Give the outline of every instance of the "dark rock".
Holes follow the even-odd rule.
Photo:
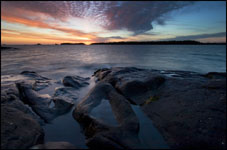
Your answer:
[[[24,103],[17,99],[17,100],[12,101],[7,103],[2,103],[2,106],[7,106],[12,108],[16,108],[17,109],[28,115],[40,123],[41,126],[42,124],[43,126],[44,122],[29,106],[24,104]]]
[[[23,80],[27,82],[28,82],[29,79],[33,85],[32,84],[32,89],[36,91],[42,90],[43,89],[47,87],[51,84],[51,79],[42,76],[33,71],[25,71],[21,72],[21,74],[22,75],[28,78],[27,80]],[[21,82],[22,82],[22,81],[18,81]]]
[[[163,82],[164,84],[165,78],[161,76],[150,76],[149,78],[141,81],[142,80],[133,79],[126,81],[117,82],[115,87],[116,87],[117,90],[124,95],[124,96],[132,101],[136,104],[139,105],[145,102],[149,97],[153,95],[154,92]]]
[[[1,103],[4,103],[2,102],[13,100],[17,98],[18,96],[19,98],[19,93],[17,88],[15,84],[2,84],[1,82]]]
[[[17,89],[15,84],[11,84],[6,86],[4,84],[3,88],[4,86],[4,89],[1,89],[1,103],[2,105],[15,108],[25,113],[26,114],[31,115],[32,118],[36,120],[41,124],[43,124],[44,123],[42,119],[32,111],[32,109],[27,105],[22,102],[19,98],[19,93]]]
[[[76,149],[76,147],[70,143],[66,142],[46,142],[48,143],[36,145],[30,148],[31,149]]]
[[[18,50],[20,48],[8,47],[4,47],[6,46],[2,47],[1,45],[1,50]]]
[[[114,142],[111,140],[110,140],[104,136],[100,135],[97,135],[87,140],[87,146],[92,148],[107,149],[123,149],[124,147],[120,145],[119,144]]]
[[[1,149],[16,149],[20,148],[22,149],[26,149],[36,144],[40,144],[43,140],[44,135],[43,131],[38,122],[31,118],[31,116],[24,113],[17,109],[10,107],[1,105]]]
[[[45,94],[42,95],[37,93],[36,91],[32,90],[32,86],[30,84],[24,83],[18,83],[16,84],[19,91],[19,94],[20,98],[24,103],[29,105],[36,114],[37,114],[43,119],[47,122],[51,121],[52,120],[59,115],[61,115],[69,111],[70,111],[71,107],[74,105],[73,102],[62,99],[59,97],[54,97],[54,99],[52,99],[49,95]],[[50,106],[52,102],[55,105],[52,107]]]
[[[132,104],[141,104],[145,102],[150,96],[153,96],[153,93],[163,84],[165,80],[164,76],[148,70],[140,69],[132,67],[127,68],[115,67],[117,68],[112,68],[111,70],[106,69],[97,71],[94,75],[100,80],[104,82],[108,82],[114,86],[117,90],[119,92],[125,96]]]
[[[65,78],[64,76],[63,82],[64,86],[74,87],[74,88],[78,89],[85,86],[89,85],[89,83],[87,81],[91,78],[85,78],[77,76],[66,76]]]
[[[207,148],[224,149],[225,145],[222,145],[220,141],[225,141],[226,137],[224,133],[226,130],[226,84],[225,79],[218,81],[202,78],[188,79],[189,78],[178,79],[168,78],[165,83],[156,93],[159,99],[157,101],[153,101],[142,106],[143,111],[151,118],[154,124],[159,130],[162,134],[168,143],[172,148],[177,148],[181,149],[186,148],[206,149]],[[215,118],[214,120],[210,120],[203,126],[198,125],[199,120],[206,120],[211,116]],[[209,108],[215,108],[215,111],[211,111]],[[199,130],[197,129],[202,128]],[[219,111],[215,112],[217,110]]]
[[[210,72],[202,76],[212,79],[226,78],[226,73],[224,72],[221,73],[217,72]]]
[[[108,83],[100,83],[98,84],[92,89],[90,91],[77,106],[77,111],[83,113],[90,113],[91,110],[95,107],[100,104],[100,103],[103,98],[107,98],[107,95],[110,90],[112,90],[112,86]]]
[[[33,84],[33,85],[32,89],[36,91],[38,91],[43,89],[47,87],[51,84],[49,80],[36,80]]]
[[[72,101],[68,101],[64,99],[58,98],[60,99],[55,98],[54,101],[55,106],[52,108],[52,111],[54,111],[56,115],[61,115],[66,113],[69,112],[74,104]]]
[[[116,67],[109,69],[100,69],[93,74],[98,78],[98,83],[110,83],[118,93],[131,103],[134,104],[140,105],[145,114],[151,119],[171,148],[177,148],[181,149],[186,148],[200,148],[207,149],[205,148],[225,149],[226,147],[226,97],[226,73],[219,73],[213,72],[203,75],[198,73],[186,71],[170,71],[172,70],[163,71],[139,69],[131,67],[127,68]],[[106,133],[101,132],[93,136],[94,140],[89,138],[90,143],[95,145],[96,140],[98,143],[111,140],[118,144],[116,147],[120,146],[124,147],[128,145],[120,140],[116,142],[112,135],[108,139]],[[115,115],[124,116],[121,111],[122,108],[126,108],[124,104],[121,109],[120,105],[116,105],[119,110],[114,110],[114,105],[110,104]],[[111,90],[106,94],[110,103],[113,102],[110,97],[113,90]],[[136,134],[136,122],[134,127],[132,125],[132,133]],[[118,96],[114,96],[114,102],[120,99]],[[105,132],[114,131],[111,129]],[[206,119],[208,118],[214,118],[212,119]],[[125,139],[131,139],[127,137]]]
[[[137,118],[131,107],[129,102],[114,89],[111,84],[99,82],[88,94],[77,106],[73,112],[74,118],[80,123],[83,128],[84,132],[87,137],[87,145],[91,148],[143,148],[138,137],[139,123]],[[103,99],[109,99],[112,109],[116,118],[119,123],[119,127],[106,126],[105,122],[101,122],[95,118],[91,117],[90,114],[91,110],[99,105]]]
[[[49,78],[44,77],[40,75],[33,71],[22,71],[21,73],[22,75],[30,77],[36,80],[49,80]]]
[[[37,91],[32,90],[32,86],[30,84],[23,82],[21,83],[16,83],[16,85],[18,89],[20,97],[20,98],[25,104],[34,105],[46,105],[48,106],[51,102],[50,96],[46,94],[45,95],[41,95],[36,92]]]
[[[56,89],[55,88],[55,92],[52,98],[55,99],[64,99],[66,101],[72,102],[78,99],[78,95],[77,91],[73,88],[69,87],[61,87]]]
[[[226,90],[226,79],[213,79],[209,81],[201,87],[206,88],[210,90],[215,89],[213,90],[217,89],[221,89],[225,88]]]

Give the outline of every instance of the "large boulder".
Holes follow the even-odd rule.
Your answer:
[[[58,99],[64,99],[65,101],[74,102],[78,99],[78,93],[74,88],[70,87],[58,87],[60,88],[56,88],[55,91],[55,92],[52,98],[53,100]]]
[[[168,144],[172,148],[177,148],[181,149],[185,148],[208,149],[206,148],[222,149],[226,149],[226,73],[211,72],[206,74],[202,74],[186,71],[164,70],[166,71],[140,69],[132,67],[128,67],[124,68],[120,67],[116,67],[109,69],[99,69],[94,74],[97,78],[98,85],[100,82],[109,83],[114,87],[117,92],[132,104],[139,105],[147,116],[151,119]],[[94,140],[98,141],[102,140],[107,140],[107,137],[104,138],[98,137]],[[112,102],[110,97],[108,101]],[[113,110],[115,108],[111,104]],[[120,111],[114,111],[115,113]]]
[[[164,76],[153,71],[152,72],[148,70],[140,69],[132,67],[125,68],[119,67],[115,67],[117,68],[107,69],[101,69],[95,72],[94,74],[98,79],[98,80],[103,82],[107,82],[113,85],[117,90],[119,92],[127,98],[132,104],[136,104],[139,105],[144,103],[149,97],[154,95],[155,91],[163,84],[165,80]]]
[[[181,149],[186,148],[205,149],[209,148],[220,149],[225,149],[226,145],[225,141],[226,139],[226,81],[225,77],[205,78],[201,77],[191,78],[193,77],[175,78],[169,78],[166,80],[165,85],[158,90],[155,94],[155,97],[152,97],[146,101],[146,102],[142,107],[143,111],[147,114],[162,134],[168,143],[172,148],[176,148]]]
[[[16,83],[19,93],[20,98],[24,103],[29,105],[35,113],[39,115],[45,122],[49,122],[59,115],[61,115],[68,112],[72,107],[75,104],[71,101],[69,101],[62,99],[60,98],[62,97],[54,97],[54,99],[49,96],[50,95],[44,94],[40,94],[33,90],[31,85],[27,83],[21,82],[23,83]],[[55,105],[51,106],[52,102]]]
[[[37,120],[40,124],[42,124],[44,123],[42,119],[35,113],[34,112],[29,106],[29,105],[23,103],[19,98],[19,92],[15,84],[10,84],[8,85],[2,85],[3,89],[1,89],[1,102],[2,106],[7,106],[15,108],[25,113],[26,114],[30,115],[33,119]]]
[[[30,80],[30,81],[32,84],[32,89],[38,91],[48,87],[48,86],[52,84],[51,82],[52,80],[46,77],[40,75],[33,71],[25,71],[21,72],[21,75],[24,75],[22,76],[27,77],[26,81]]]
[[[26,149],[36,144],[44,142],[43,141],[43,139],[44,135],[43,130],[37,121],[33,119],[32,118],[31,116],[26,114],[19,110],[11,107],[1,105],[1,149],[18,149],[16,148]]]
[[[124,80],[124,79],[121,81],[116,83],[115,88],[121,93],[128,99],[129,99],[131,103],[139,105],[144,103],[149,97],[153,95],[158,88],[164,83],[165,79],[163,76],[157,75],[151,75],[147,78],[138,79]]]

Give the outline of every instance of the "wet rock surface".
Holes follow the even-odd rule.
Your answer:
[[[40,94],[39,91],[49,88],[55,81],[51,79],[42,76],[32,71],[24,71],[19,75],[7,75],[2,78],[1,87],[1,148],[6,149],[24,148],[28,148],[36,144],[43,143],[44,132],[41,126],[52,121],[53,119],[70,111],[78,97],[78,94],[75,88],[65,87],[57,87],[52,97],[47,94]],[[40,147],[42,147],[47,149],[52,148],[76,148],[68,143],[47,143]]]
[[[86,86],[90,83],[86,82],[91,78],[85,78],[78,76],[66,76],[65,78],[64,76],[63,82],[62,80],[64,86],[72,87],[78,89],[82,87]]]
[[[66,101],[64,99],[58,98],[55,97],[54,100],[47,94],[39,94],[31,88],[31,85],[24,83],[18,83],[16,84],[19,91],[19,94],[20,98],[24,103],[29,105],[35,113],[39,115],[44,121],[49,122],[54,119],[57,115],[63,114],[69,111],[73,104],[72,102]],[[55,103],[53,107],[50,107],[51,102]]]
[[[86,145],[90,148],[124,148],[128,149],[149,148],[153,147],[148,144],[144,145],[144,141],[149,144],[149,139],[157,139],[155,135],[144,135],[148,130],[144,129],[142,135],[140,127],[148,128],[150,127],[141,123],[152,121],[151,125],[153,129],[158,131],[154,134],[160,134],[155,148],[174,148],[178,149],[189,148],[200,148],[204,149],[209,148],[222,149],[226,149],[226,73],[221,73],[213,72],[206,74],[201,74],[194,72],[166,70],[165,71],[155,70],[141,69],[133,67],[115,67],[110,69],[106,68],[97,70],[93,76],[97,79],[96,84],[81,101],[77,101],[79,96],[78,89],[89,85],[89,78],[85,78],[77,76],[66,76],[55,90],[54,95],[40,94],[43,89],[47,89],[57,82],[31,71],[25,71],[18,75],[5,77],[1,85],[1,119],[2,123],[1,132],[1,148],[27,148],[29,147],[42,149],[65,148],[76,148],[68,142],[53,142],[43,143],[42,139],[44,134],[40,125],[49,122],[58,116],[69,112],[74,105],[73,118],[79,123],[86,138]],[[115,124],[108,123],[108,119],[100,119],[95,116],[93,112],[99,113],[103,111],[96,111],[97,108],[102,109],[101,105],[108,103],[113,115],[112,119],[117,123]],[[139,117],[146,115],[147,119],[141,118]],[[27,135],[28,130],[32,132]],[[154,132],[150,130],[149,134]],[[29,142],[23,142],[28,139]],[[108,114],[100,114],[104,116]]]
[[[4,105],[1,105],[1,149],[13,149],[18,148],[25,149],[30,147],[33,145],[43,142],[43,139],[44,135],[43,130],[39,124],[31,117],[30,116],[15,108]]]
[[[138,120],[129,103],[124,97],[117,93],[115,89],[108,83],[98,83],[91,91],[77,106],[73,113],[74,118],[82,125],[86,136],[87,136],[87,145],[91,148],[143,148],[138,137],[138,133],[139,125]],[[119,125],[120,126],[108,126],[105,122],[101,122],[98,120],[90,116],[90,113],[93,108],[99,105],[104,98],[109,100],[114,114]]]
[[[130,106],[131,104],[138,105],[141,109],[152,121],[155,126],[163,136],[170,148],[210,148],[225,149],[226,147],[226,86],[226,73],[217,73],[199,74],[194,72],[182,71],[164,71],[140,69],[132,67],[124,68],[116,67],[109,69],[99,69],[94,74],[97,79],[97,84],[77,106],[73,113],[74,118],[81,124],[87,137],[87,145],[91,148],[97,147],[102,148],[150,148],[142,146],[141,141],[138,137],[139,122],[137,117]],[[112,110],[119,125],[115,126],[107,125],[96,118],[93,118],[91,113],[93,109],[99,105],[103,99],[107,99],[111,105]]]
[[[36,145],[30,148],[31,149],[75,149],[77,148],[73,145],[67,142],[46,142],[48,143]]]

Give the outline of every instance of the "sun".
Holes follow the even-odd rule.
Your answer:
[[[91,45],[93,43],[91,42],[82,42],[86,45]]]

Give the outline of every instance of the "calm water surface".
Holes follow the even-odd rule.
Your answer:
[[[101,67],[122,66],[130,66],[150,68],[162,70],[163,69],[193,71],[203,73],[212,72],[210,71],[226,72],[226,45],[95,45],[91,46],[75,45],[68,45],[47,46],[42,45],[38,46],[13,46],[21,49],[19,50],[7,50],[1,51],[1,75],[19,73],[25,70],[33,70],[46,75],[53,75],[53,77],[57,78],[65,73],[69,74],[70,73],[88,74]]]

